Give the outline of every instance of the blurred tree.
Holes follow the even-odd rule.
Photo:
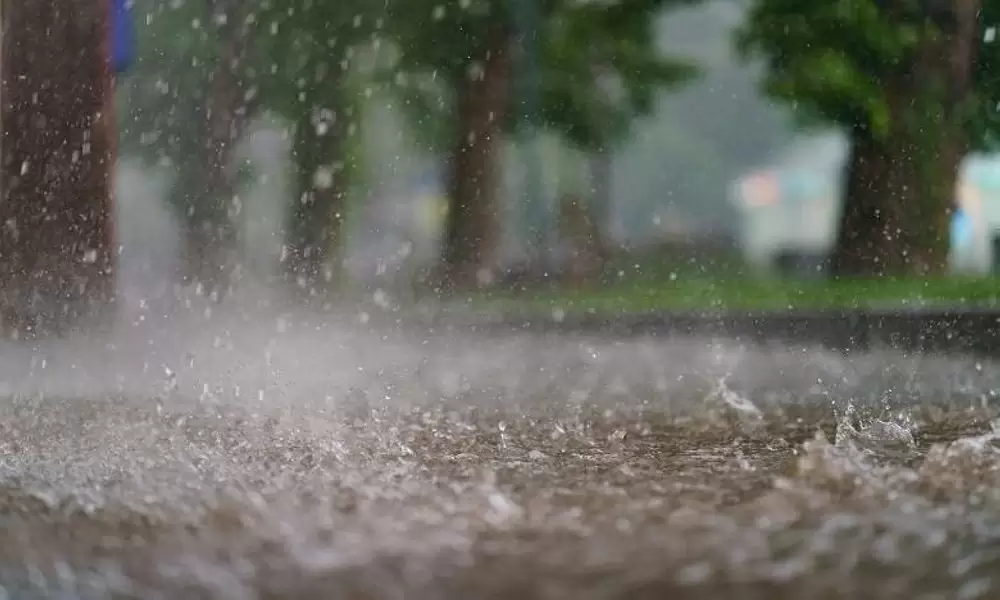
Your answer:
[[[576,147],[589,150],[599,149],[619,142],[627,136],[636,118],[649,115],[660,90],[690,81],[698,72],[693,65],[682,60],[664,56],[656,48],[656,17],[668,8],[693,3],[685,0],[622,0],[617,3],[584,3],[566,2],[566,7],[557,7],[546,23],[542,32],[541,55],[543,101],[539,124],[562,134]]]
[[[238,266],[238,228],[235,219],[241,209],[240,201],[236,194],[237,169],[233,164],[233,151],[244,135],[259,107],[259,99],[253,91],[252,67],[248,62],[248,50],[255,35],[253,13],[254,3],[241,0],[205,0],[206,23],[202,26],[216,42],[214,59],[208,72],[206,96],[199,112],[200,120],[193,189],[184,194],[183,204],[187,225],[187,278],[206,287],[209,293],[221,294],[229,287],[234,271]]]
[[[309,293],[317,293],[337,280],[350,178],[357,173],[350,155],[351,139],[358,126],[356,122],[365,98],[351,83],[381,22],[382,5],[364,0],[297,0],[293,2],[268,3],[255,15],[261,29],[255,50],[268,65],[258,78],[260,99],[266,106],[294,123],[292,157],[295,164],[297,189],[287,221],[285,271],[296,287]]]
[[[123,79],[119,94],[118,113],[121,134],[120,149],[123,154],[141,157],[150,165],[165,163],[181,171],[184,164],[180,159],[188,157],[193,165],[200,142],[197,132],[201,120],[196,117],[196,112],[204,103],[211,63],[214,41],[190,24],[203,20],[205,13],[202,2],[163,3],[152,0],[136,0],[133,10],[137,24],[137,54],[135,66],[129,76]]]
[[[114,158],[113,129],[106,119],[112,91],[109,58],[104,51],[107,12],[103,2],[94,1],[69,3],[4,1],[2,5],[2,140],[3,150],[0,252],[0,306],[6,326],[22,334],[66,327],[80,317],[94,316],[113,303],[113,268],[110,173]]]
[[[143,157],[149,164],[169,166],[175,175],[170,198],[184,224],[185,280],[197,280],[207,287],[224,286],[234,259],[235,232],[229,214],[233,198],[235,175],[230,168],[232,146],[239,140],[256,107],[246,105],[246,92],[249,83],[243,78],[247,31],[229,0],[198,0],[194,2],[163,3],[145,0],[133,6],[138,28],[139,51],[135,68],[125,82],[121,104],[122,153]]]
[[[987,99],[994,74],[976,66],[976,55],[983,49],[992,65],[996,50],[982,44],[979,9],[997,12],[997,2],[977,0],[839,0],[831,2],[811,2],[803,0],[756,0],[738,40],[746,55],[763,57],[767,62],[766,90],[773,96],[791,103],[805,121],[838,124],[850,135],[851,151],[846,168],[844,206],[834,257],[834,272],[839,275],[870,275],[938,272],[947,268],[948,225],[959,165],[966,152],[987,142],[995,131],[995,116],[985,118],[987,101],[995,114],[995,100]]]
[[[500,179],[495,157],[501,127],[509,113],[512,62],[511,47],[513,19],[507,4],[501,1],[479,0],[463,3],[443,3],[431,0],[407,1],[399,0],[389,7],[388,33],[398,49],[398,60],[394,68],[403,73],[429,72],[442,82],[447,99],[442,104],[450,115],[447,153],[449,166],[446,187],[449,204],[440,278],[442,285],[473,287],[493,268],[498,240],[496,194]]]
[[[492,279],[498,235],[498,182],[497,148],[502,132],[516,129],[523,122],[511,105],[520,98],[512,79],[512,51],[519,44],[514,3],[502,0],[473,0],[452,4],[414,0],[390,5],[388,30],[399,51],[395,70],[402,73],[426,73],[441,82],[441,86],[408,86],[404,104],[420,110],[456,115],[446,133],[450,139],[448,193],[450,204],[442,262],[441,282],[447,286],[474,287]],[[530,123],[558,131],[574,144],[599,151],[621,138],[634,118],[651,110],[658,87],[683,81],[693,73],[692,67],[659,55],[654,43],[654,17],[667,6],[691,3],[686,0],[628,0],[600,3],[579,3],[562,0],[540,0],[536,6],[541,19],[538,27],[541,110]],[[443,87],[443,98],[421,102],[417,98],[439,93]]]
[[[351,162],[346,156],[351,120],[363,98],[347,88],[346,81],[354,65],[359,45],[370,42],[377,6],[360,0],[272,2],[268,1],[201,0],[181,3],[146,2],[135,9],[144,24],[139,35],[143,41],[139,64],[127,90],[126,145],[155,162],[165,161],[176,169],[175,203],[189,224],[187,244],[191,276],[213,287],[227,283],[237,234],[233,219],[241,208],[234,194],[237,178],[231,154],[253,118],[266,109],[293,123],[293,160],[297,173],[298,190],[287,223],[287,270],[300,286],[312,289],[334,263]]]
[[[604,226],[610,224],[612,159],[615,147],[627,139],[636,121],[652,114],[660,91],[689,82],[698,72],[693,65],[682,60],[666,57],[657,51],[657,17],[664,9],[690,3],[689,2],[623,2],[615,8],[591,4],[571,5],[555,14],[546,28],[542,44],[542,98],[541,125],[559,132],[570,144],[589,153],[594,200],[590,205],[591,233],[601,238],[593,241],[603,257],[608,248]]]

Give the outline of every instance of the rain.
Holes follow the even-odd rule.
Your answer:
[[[0,599],[562,598],[992,598],[1000,592],[1000,354],[995,345],[1000,195],[993,76],[996,1],[948,0],[894,12],[875,0],[846,0],[831,8],[772,0],[630,1],[496,0],[89,0],[3,5],[0,174]],[[938,333],[919,320],[947,322]]]

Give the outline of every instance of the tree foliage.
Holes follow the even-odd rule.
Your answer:
[[[363,98],[340,92],[336,86],[322,86],[322,81],[338,69],[347,69],[365,57],[361,49],[377,37],[393,42],[396,50],[389,77],[382,77],[402,99],[410,120],[429,128],[448,125],[450,85],[468,73],[487,28],[498,23],[513,30],[516,14],[510,0],[476,0],[464,3],[414,0],[385,3],[356,0],[296,0],[289,2],[261,0],[246,3],[237,11],[220,12],[215,0],[159,3],[139,0],[134,11],[139,25],[140,55],[125,96],[124,148],[153,160],[167,158],[176,163],[194,159],[197,140],[193,128],[204,105],[211,72],[221,53],[220,29],[235,26],[250,42],[241,64],[233,65],[247,90],[247,101],[297,122],[303,111],[338,109],[341,119],[360,112]],[[658,89],[685,81],[696,73],[694,66],[657,51],[654,36],[655,18],[665,7],[693,2],[689,0],[623,0],[617,3],[578,3],[561,0],[540,1],[539,46],[540,122],[580,147],[594,147],[625,134],[633,118],[650,112]],[[519,126],[518,112],[513,110],[504,125],[510,131]]]
[[[1000,146],[1000,102],[998,94],[1000,90],[1000,3],[996,0],[983,0],[979,18],[981,32],[973,74],[974,86],[972,92],[975,97],[968,110],[967,132],[977,148],[983,150],[997,150]]]
[[[888,134],[890,111],[883,84],[902,66],[909,64],[908,57],[917,49],[919,24],[892,19],[872,0],[834,0],[830,2],[810,2],[794,0],[760,0],[753,5],[744,27],[738,36],[738,47],[746,54],[764,59],[766,66],[765,88],[773,96],[790,103],[806,118],[850,126],[861,125],[878,134]]]
[[[204,102],[213,60],[218,53],[218,41],[200,26],[210,17],[203,2],[162,3],[151,0],[137,0],[132,12],[137,28],[137,58],[131,72],[124,76],[118,102],[122,153],[139,156],[151,163],[166,161],[176,167],[182,167],[185,157],[197,156],[199,113]]]
[[[682,60],[666,56],[656,48],[656,19],[665,8],[678,2],[625,0],[616,4],[596,3],[564,3],[545,25],[541,44],[542,124],[558,132],[576,146],[587,149],[599,148],[616,142],[627,134],[633,121],[652,112],[659,90],[686,82],[697,74],[695,66]]]
[[[295,121],[303,111],[324,107],[324,103],[331,101],[330,95],[338,91],[335,86],[325,86],[324,81],[342,81],[340,74],[350,71],[362,54],[358,49],[371,43],[374,34],[381,26],[381,7],[379,3],[362,0],[258,0],[259,7],[251,13],[253,22],[248,32],[254,47],[248,75],[254,78],[260,94],[268,108]]]
[[[864,128],[877,137],[889,135],[893,116],[890,98],[892,81],[912,72],[921,44],[941,34],[941,29],[949,26],[946,5],[953,4],[947,0],[832,0],[825,2],[810,2],[806,0],[757,0],[752,6],[744,26],[738,33],[737,46],[746,56],[763,60],[766,66],[765,89],[771,95],[790,104],[805,121]],[[1000,120],[995,95],[1000,88],[1000,48],[984,33],[1000,21],[1000,2],[984,0],[979,19],[981,28],[975,62],[972,93],[961,108],[968,127],[969,141],[974,149],[995,145]]]
[[[378,19],[372,3],[354,0],[298,0],[283,2],[256,0],[241,3],[235,8],[219,4],[216,0],[193,0],[174,4],[138,0],[133,11],[139,27],[139,58],[132,74],[128,74],[124,96],[124,146],[155,160],[166,154],[189,157],[193,125],[198,120],[190,116],[204,106],[210,75],[221,59],[222,41],[219,31],[235,28],[235,34],[247,40],[247,49],[238,64],[230,65],[246,90],[245,103],[274,112],[294,121],[304,111],[328,105],[335,88],[320,85],[330,73],[351,68],[357,46],[370,41]]]
[[[535,124],[556,132],[580,148],[596,148],[622,138],[635,118],[651,113],[658,90],[682,83],[698,74],[694,65],[663,54],[656,46],[655,34],[656,18],[667,8],[694,3],[698,0],[621,0],[617,2],[585,3],[562,0],[538,1],[538,52],[539,110]],[[418,126],[437,130],[432,139],[441,140],[453,128],[436,129],[439,123],[447,124],[453,88],[475,67],[482,41],[490,27],[503,27],[509,32],[512,44],[518,44],[516,5],[512,0],[479,0],[445,3],[428,0],[396,0],[387,7],[386,34],[396,47],[395,58],[389,66],[389,75],[383,78],[401,96],[403,108]],[[523,123],[519,110],[510,110],[502,126],[511,133]],[[512,103],[519,104],[525,99],[515,92]]]

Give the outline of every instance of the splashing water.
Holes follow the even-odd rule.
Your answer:
[[[505,597],[514,593],[557,598],[674,597],[882,597],[923,593],[975,598],[994,594],[1000,543],[1000,465],[992,407],[980,401],[1000,371],[961,360],[907,358],[887,352],[846,359],[818,350],[730,351],[720,362],[718,346],[699,340],[611,342],[586,338],[474,337],[360,323],[352,313],[330,316],[237,310],[221,305],[210,321],[174,317],[166,327],[119,329],[102,338],[71,338],[58,345],[4,346],[0,377],[9,387],[0,414],[0,579],[9,595],[244,598],[263,597]],[[968,374],[960,390],[951,384],[956,371]]]

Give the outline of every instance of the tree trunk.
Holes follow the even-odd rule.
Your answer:
[[[293,154],[296,167],[299,195],[290,213],[286,243],[286,270],[293,287],[310,295],[322,295],[338,278],[342,228],[346,215],[347,184],[343,152],[346,135],[346,120],[343,114],[319,112],[309,114],[296,125]],[[333,94],[340,94],[339,83],[335,83]]]
[[[859,276],[887,274],[900,269],[907,250],[901,247],[900,235],[905,226],[901,208],[912,204],[909,189],[903,187],[900,175],[905,170],[897,159],[891,143],[875,139],[867,130],[857,129],[851,136],[850,152],[845,167],[844,204],[832,266],[833,274],[840,276]]]
[[[210,294],[221,295],[230,285],[239,268],[239,227],[236,221],[241,208],[235,195],[236,179],[231,163],[233,150],[248,129],[254,108],[248,104],[243,83],[238,73],[245,51],[246,35],[231,22],[240,22],[231,15],[220,32],[225,41],[222,54],[212,74],[203,114],[201,154],[194,180],[194,192],[186,196],[186,280],[199,284]]]
[[[953,131],[936,135],[933,146],[902,131],[890,140],[875,139],[865,131],[855,131],[852,137],[850,153],[845,175],[845,203],[832,265],[835,276],[856,277],[922,275],[942,274],[947,270],[949,246],[949,220],[955,196],[959,164],[965,153],[955,138],[959,133]]]
[[[111,174],[114,158],[113,115],[106,113],[111,106],[112,78],[105,49],[107,21],[105,0],[92,0],[84,2],[29,2],[7,1],[3,2],[2,73],[2,199],[0,203],[0,306],[8,333],[43,333],[68,327],[82,317],[95,317],[114,304]]]
[[[964,129],[964,105],[972,93],[971,76],[977,44],[979,0],[943,0],[929,12],[941,35],[927,38],[917,52],[909,72],[888,83],[892,122],[889,135],[878,140],[866,128],[858,127],[852,132],[850,158],[846,169],[844,208],[833,260],[833,274],[841,276],[919,275],[940,274],[947,270],[950,238],[949,218],[955,203],[960,165],[969,149]]]
[[[599,236],[596,241],[604,260],[609,259],[612,248],[613,233],[612,229],[615,218],[615,210],[613,194],[614,153],[608,148],[602,146],[592,152],[589,160],[594,199],[594,207],[593,214],[595,234]]]
[[[595,214],[592,204],[587,202],[585,198],[575,194],[562,194],[559,199],[558,235],[560,246],[568,252],[567,258],[560,266],[560,279],[571,285],[579,287],[598,280],[604,269],[607,259],[606,249],[602,240],[599,221]]]
[[[499,186],[499,167],[497,159],[501,126],[508,108],[511,64],[510,39],[506,29],[498,26],[490,33],[480,58],[481,72],[460,78],[456,90],[458,137],[450,157],[448,191],[449,205],[443,251],[441,284],[443,288],[469,288],[491,284],[495,278],[496,254],[500,237],[497,198]]]

